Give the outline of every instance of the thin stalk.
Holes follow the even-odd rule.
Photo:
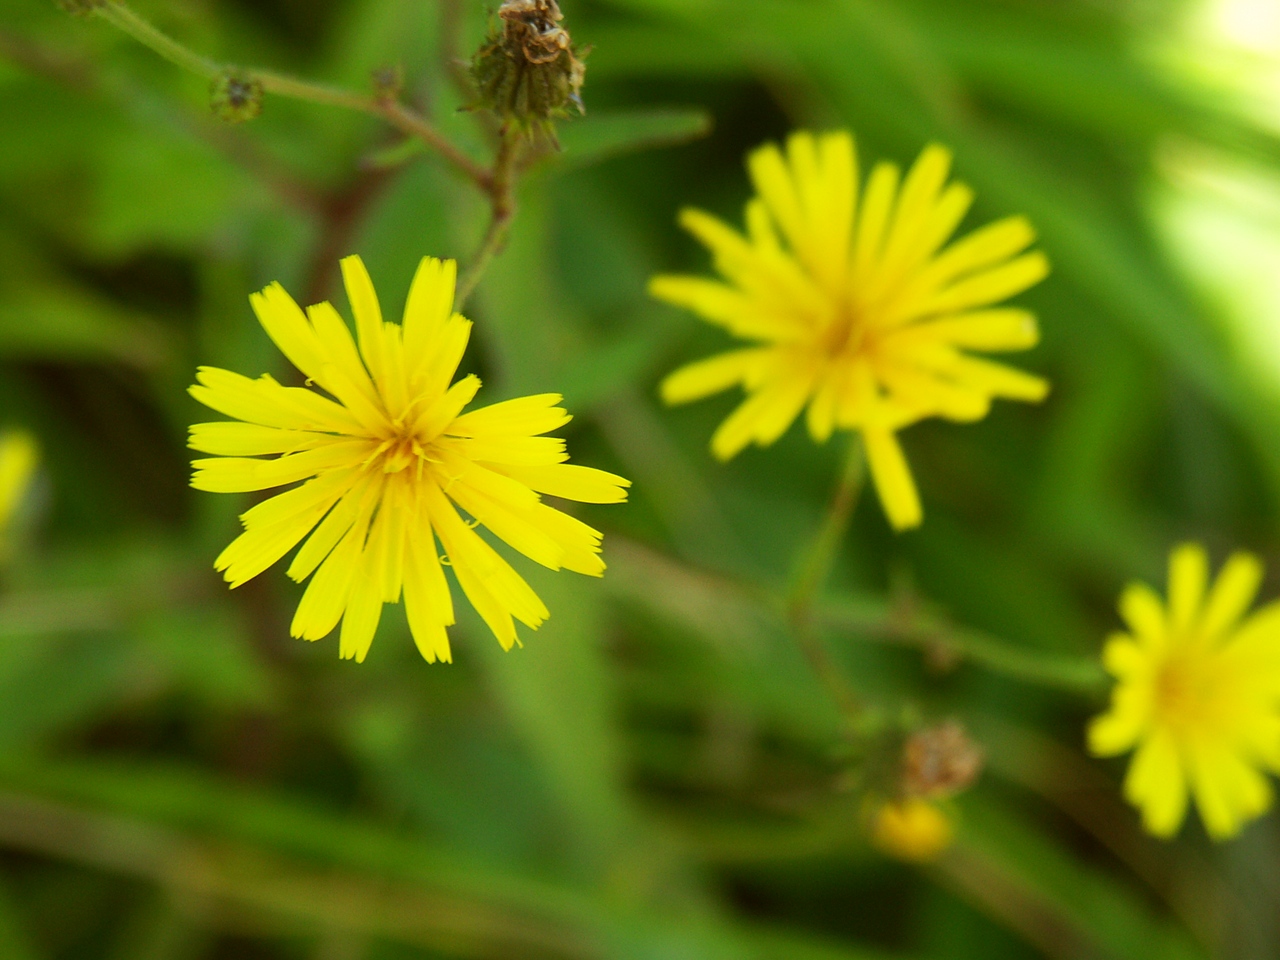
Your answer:
[[[857,696],[815,625],[813,613],[815,600],[825,584],[836,558],[861,492],[865,471],[864,453],[860,438],[855,432],[849,439],[849,444],[839,482],[818,534],[798,560],[786,604],[788,620],[793,637],[847,719],[856,719],[862,712]]]
[[[454,308],[461,310],[478,284],[480,279],[492,260],[501,250],[505,244],[515,212],[514,181],[523,135],[522,130],[508,123],[502,130],[500,143],[494,165],[490,190],[491,196],[491,215],[489,224],[476,255],[459,280]]]
[[[380,117],[406,134],[418,138],[486,192],[492,191],[492,173],[475,161],[420,115],[397,100],[374,97],[336,87],[311,82],[261,69],[243,68],[241,72],[248,78],[259,82],[265,92],[294,99],[361,112]],[[215,79],[231,68],[194,52],[156,27],[118,0],[109,0],[95,12],[101,17],[162,57],[178,66],[209,79]]]
[[[860,437],[857,433],[851,433],[839,483],[829,506],[821,528],[797,564],[788,598],[788,608],[809,610],[827,580],[860,495],[865,473],[865,456]]]

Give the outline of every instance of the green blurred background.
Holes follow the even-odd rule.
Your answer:
[[[483,374],[487,398],[560,391],[577,417],[567,433],[573,458],[635,479],[631,503],[583,513],[606,532],[604,581],[526,571],[554,615],[521,649],[505,655],[473,617],[454,628],[454,665],[426,666],[393,611],[364,666],[338,661],[336,637],[310,645],[287,637],[299,590],[278,568],[231,593],[211,568],[249,500],[189,490],[185,425],[208,417],[184,393],[198,363],[288,375],[248,308],[247,293],[277,279],[304,301],[337,298],[337,258],[360,252],[395,316],[419,256],[469,257],[485,225],[481,199],[434,156],[394,156],[398,137],[375,118],[274,98],[255,122],[229,127],[210,116],[207,88],[96,18],[71,18],[50,0],[0,0],[0,425],[32,431],[44,462],[0,583],[0,956],[6,960],[261,958],[598,958],[612,960],[956,960],[1280,957],[1280,824],[1272,814],[1230,844],[1212,846],[1194,821],[1169,845],[1145,837],[1118,793],[1123,763],[1087,760],[1081,731],[1105,694],[1090,666],[1130,577],[1162,584],[1165,554],[1180,537],[1259,551],[1273,566],[1266,594],[1280,592],[1280,11],[1268,0],[562,0],[574,39],[590,46],[586,118],[563,126],[564,150],[523,179],[514,234],[467,309],[478,325],[466,366]],[[931,139],[950,145],[979,199],[969,225],[1020,212],[1034,220],[1056,272],[1023,300],[1040,313],[1045,343],[1017,362],[1050,376],[1055,392],[1041,408],[1004,404],[980,425],[921,424],[904,435],[927,509],[922,530],[894,537],[871,498],[863,501],[824,602],[830,643],[866,701],[885,716],[962,720],[988,752],[983,780],[955,802],[959,840],[936,864],[908,867],[866,843],[858,784],[865,758],[842,748],[841,721],[770,604],[820,519],[841,458],[794,429],[776,446],[718,466],[704,447],[730,396],[669,412],[653,398],[661,374],[726,342],[706,324],[647,300],[645,279],[657,270],[705,271],[706,255],[674,227],[677,209],[693,203],[737,221],[748,194],[744,151],[799,126],[853,128],[865,156],[908,162]],[[480,0],[136,0],[139,12],[205,55],[364,89],[374,68],[403,63],[409,95],[478,157],[485,147],[447,72],[483,38],[488,13]]]

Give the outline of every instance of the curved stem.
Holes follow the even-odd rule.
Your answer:
[[[493,175],[432,126],[426,119],[397,100],[378,98],[339,88],[310,82],[265,70],[244,68],[244,75],[261,83],[265,92],[294,99],[359,111],[382,118],[406,134],[418,138],[486,192],[491,192]],[[229,67],[196,53],[166,34],[118,0],[109,0],[95,10],[98,15],[173,64],[212,80],[224,73]]]
[[[814,604],[830,573],[860,495],[865,473],[865,460],[860,435],[852,433],[840,479],[818,534],[797,561],[786,603],[788,621],[793,635],[811,665],[847,718],[854,719],[861,713],[861,705],[856,694],[833,657],[814,621]]]

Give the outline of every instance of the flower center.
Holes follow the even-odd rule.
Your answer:
[[[1220,698],[1216,672],[1211,657],[1189,655],[1184,653],[1169,658],[1160,668],[1155,678],[1155,706],[1158,714],[1165,722],[1181,726],[1202,727],[1217,714]]]
[[[865,334],[865,326],[852,307],[845,305],[838,308],[833,319],[822,333],[819,341],[822,349],[827,357],[832,358],[854,353],[861,347]]]

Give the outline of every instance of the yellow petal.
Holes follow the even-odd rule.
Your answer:
[[[199,367],[197,374],[198,384],[189,388],[189,392],[198,402],[235,419],[266,426],[309,431],[363,435],[364,429],[348,410],[310,390],[283,386],[267,375],[254,380],[233,372],[211,367]]]
[[[316,568],[335,548],[350,529],[364,518],[371,516],[380,498],[382,487],[385,481],[382,475],[370,473],[356,480],[332,510],[319,524],[295,557],[287,571],[287,575],[299,583],[312,573]]]
[[[883,507],[892,527],[899,531],[919,526],[922,520],[922,510],[917,490],[904,454],[896,437],[892,432],[864,428],[862,434],[872,478]]]
[[[364,661],[373,641],[380,619],[383,604],[381,584],[367,568],[368,564],[358,561],[354,579],[343,615],[339,646],[339,656],[343,659],[354,659],[358,662]]]
[[[1208,560],[1206,552],[1201,545],[1188,543],[1177,546],[1170,555],[1168,579],[1169,615],[1172,629],[1186,632],[1198,615],[1203,601],[1208,575]]]
[[[197,451],[223,456],[248,457],[295,452],[332,442],[335,435],[296,430],[289,430],[236,421],[224,421],[191,425],[188,446]]]
[[[417,363],[410,363],[409,374],[410,383],[415,380],[423,363],[452,315],[456,281],[456,262],[452,260],[443,261],[425,256],[420,262],[413,279],[403,313],[403,340],[407,358],[417,358]]]
[[[957,347],[987,351],[1015,351],[1034,347],[1039,341],[1039,330],[1034,315],[1028,311],[1015,308],[998,308],[973,312],[904,327],[894,333],[893,338],[913,342],[921,340],[938,340]]]
[[[1141,810],[1144,827],[1155,836],[1163,838],[1173,837],[1185,818],[1188,799],[1187,781],[1175,742],[1167,731],[1157,730],[1139,747],[1130,766],[1124,785],[1125,797]]]
[[[375,383],[381,388],[385,383],[387,363],[383,317],[372,281],[360,257],[350,256],[343,259],[340,264],[345,287],[356,325],[357,337],[361,354]]]
[[[520,482],[537,492],[564,499],[588,503],[618,503],[626,501],[631,481],[611,473],[593,468],[569,464],[556,464],[544,466],[495,465],[491,468]]]
[[[530,436],[545,434],[567,424],[572,418],[564,409],[557,406],[563,399],[560,394],[549,393],[512,399],[484,407],[459,416],[444,431],[453,436],[472,437],[487,435]]]
[[[503,437],[499,438],[447,438],[449,447],[468,459],[496,464],[523,466],[546,466],[561,463],[568,459],[563,438],[550,437]]]
[[[1233,629],[1253,602],[1262,581],[1263,571],[1262,565],[1257,557],[1248,553],[1240,552],[1231,556],[1219,574],[1207,599],[1201,622],[1201,630],[1207,637],[1219,637]]]
[[[752,348],[724,353],[681,367],[666,377],[660,385],[660,393],[664,402],[671,405],[682,404],[718,393],[734,385],[754,379],[770,361],[772,351]]]
[[[1043,280],[1049,274],[1049,262],[1043,253],[1036,251],[1024,255],[1007,263],[958,281],[927,299],[919,309],[922,314],[938,314],[956,312],[992,305],[1020,293]]]
[[[1127,586],[1122,593],[1118,605],[1119,612],[1134,634],[1149,649],[1156,649],[1164,646],[1167,630],[1165,612],[1162,602],[1152,589],[1145,584],[1136,582]]]
[[[869,179],[858,224],[852,261],[853,296],[857,298],[878,264],[898,188],[899,170],[895,165],[881,161],[873,170]]]
[[[313,641],[328,635],[343,617],[356,575],[368,530],[370,517],[368,512],[362,512],[337,545],[327,556],[308,585],[296,611],[291,626],[291,636]]]
[[[473,374],[463,378],[451,386],[442,396],[420,413],[414,425],[414,433],[426,441],[433,440],[450,424],[456,419],[462,410],[475,396],[481,385],[480,379]]]
[[[370,441],[360,440],[332,441],[322,447],[269,460],[227,457],[192,461],[194,472],[191,483],[194,488],[211,492],[249,492],[292,483],[311,477],[325,470],[358,464],[370,455],[373,449]]]

